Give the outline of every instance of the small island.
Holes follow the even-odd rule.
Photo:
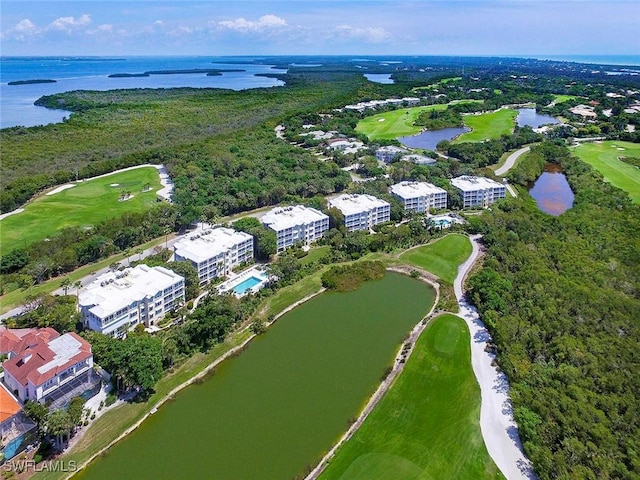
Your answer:
[[[112,74],[108,75],[108,78],[133,78],[144,77],[148,77],[151,75],[147,73],[114,73],[116,74]]]
[[[19,85],[36,84],[51,83],[55,83],[58,81],[51,79],[33,79],[31,80],[24,80],[14,81],[8,82],[8,85]]]
[[[117,73],[108,75],[108,78],[127,78],[148,77],[152,75],[189,74],[204,74],[207,76],[218,76],[228,72],[243,72],[246,70],[236,69],[228,69],[224,70],[216,69],[176,69],[174,70],[164,70],[146,71],[142,73]]]

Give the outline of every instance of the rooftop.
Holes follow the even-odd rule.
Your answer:
[[[451,180],[451,184],[459,189],[463,191],[472,191],[486,189],[501,188],[505,188],[504,185],[491,179],[485,177],[465,176],[460,176]]]
[[[338,208],[344,215],[358,214],[364,211],[367,211],[382,207],[389,206],[389,203],[373,196],[364,194],[360,195],[356,194],[345,194],[328,201],[329,206]]]
[[[21,410],[21,406],[10,393],[9,393],[4,385],[0,384],[0,423],[10,418]]]
[[[402,153],[408,153],[407,149],[392,145],[387,145],[381,147],[377,149],[377,152]]]
[[[244,232],[239,232],[229,228],[219,227],[221,228],[199,230],[182,239],[178,242],[174,244],[174,252],[183,258],[187,258],[198,263],[219,255],[228,251],[236,245],[246,241],[252,239],[252,236]]]
[[[38,335],[36,343],[30,345],[9,360],[3,363],[3,368],[21,384],[25,385],[29,382],[36,386],[40,385],[82,360],[91,357],[91,345],[74,332],[70,332],[52,339]]]
[[[429,196],[440,193],[446,193],[446,190],[426,182],[416,182],[404,181],[390,187],[391,192],[405,199]]]
[[[170,286],[183,279],[181,276],[163,267],[151,267],[143,264],[132,268],[128,268],[122,271],[110,272],[103,274],[86,287],[85,291],[80,293],[79,306],[93,306],[90,311],[101,318],[128,306],[134,301],[139,301],[152,296]]]
[[[318,221],[328,219],[328,216],[313,208],[307,207],[300,205],[295,206],[281,207],[275,208],[266,213],[260,220],[264,224],[277,231]]]
[[[407,161],[412,162],[419,165],[432,164],[436,164],[436,159],[431,158],[426,156],[415,154],[409,154],[401,157],[400,161]]]

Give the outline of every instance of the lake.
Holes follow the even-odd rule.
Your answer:
[[[391,74],[364,74],[364,77],[368,80],[375,83],[386,84],[393,84],[394,80],[391,78]]]
[[[559,166],[554,164],[548,164],[543,172],[530,189],[529,193],[535,200],[540,210],[548,214],[555,216],[559,216],[573,206],[574,194],[571,189],[564,174]]]
[[[443,140],[451,140],[464,133],[471,131],[471,129],[467,127],[450,127],[446,128],[433,130],[426,130],[417,135],[412,136],[400,137],[398,139],[402,144],[410,148],[418,148],[431,150],[435,151],[438,143]]]
[[[435,296],[434,290],[426,284],[397,273],[388,273],[383,280],[367,283],[355,292],[321,294],[285,315],[262,336],[254,340],[244,352],[220,365],[213,375],[200,385],[191,386],[176,395],[175,401],[165,404],[137,429],[77,477],[94,480],[120,478],[151,479],[195,478],[236,479],[291,479],[315,465],[347,429],[349,421],[357,416],[379,384],[384,371],[391,365],[395,353],[406,334],[431,309]]]
[[[94,57],[3,57],[0,75],[0,129],[15,126],[33,126],[59,122],[71,113],[63,110],[51,110],[33,105],[40,96],[76,90],[104,90],[138,88],[173,88],[184,87],[207,88],[220,88],[236,90],[285,85],[281,80],[262,76],[259,74],[286,73],[286,70],[274,69],[269,65],[249,64],[247,59],[212,57],[136,57],[116,58]],[[191,69],[230,70],[242,70],[234,72],[225,72],[217,76],[208,76],[204,73],[150,75],[145,77],[109,78],[110,74],[137,74],[149,71],[168,70],[187,70]],[[41,83],[9,86],[7,82],[51,78],[56,83]]]
[[[537,113],[535,108],[523,108],[516,110],[519,112],[516,120],[519,127],[528,126],[532,128],[537,128],[544,125],[553,124],[558,124],[561,122],[552,116],[539,114]]]

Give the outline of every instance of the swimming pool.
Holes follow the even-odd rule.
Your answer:
[[[243,295],[246,291],[250,289],[264,281],[265,280],[257,277],[251,276],[240,283],[233,288],[234,292],[239,295]]]

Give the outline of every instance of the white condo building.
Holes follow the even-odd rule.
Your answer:
[[[463,208],[474,207],[486,207],[498,200],[506,197],[506,189],[505,185],[485,177],[465,176],[461,176],[451,180],[451,184],[462,192]]]
[[[79,307],[86,326],[94,331],[120,338],[124,337],[128,331],[141,323],[147,326],[155,325],[167,312],[172,310],[184,301],[184,278],[168,269],[161,267],[149,267],[145,265],[139,265],[134,268],[128,268],[121,271],[109,272],[102,275],[80,292],[79,299]]]
[[[437,209],[445,209],[447,206],[447,191],[430,183],[405,181],[391,186],[390,190],[393,195],[403,202],[405,210],[421,213],[427,212],[430,208]]]
[[[341,211],[344,216],[345,225],[348,231],[367,230],[375,225],[386,222],[390,220],[390,204],[387,202],[370,195],[345,194],[328,201],[328,206],[336,208]]]
[[[201,286],[215,278],[229,275],[233,267],[241,263],[253,259],[253,236],[228,228],[221,227],[196,231],[174,244],[174,261],[189,261],[197,270]]]
[[[307,207],[300,205],[285,207],[278,207],[268,212],[260,219],[263,225],[276,232],[277,238],[277,251],[280,252],[289,247],[298,243],[302,243],[307,245],[321,237],[323,233],[329,229],[329,217],[325,214],[313,208]]]

